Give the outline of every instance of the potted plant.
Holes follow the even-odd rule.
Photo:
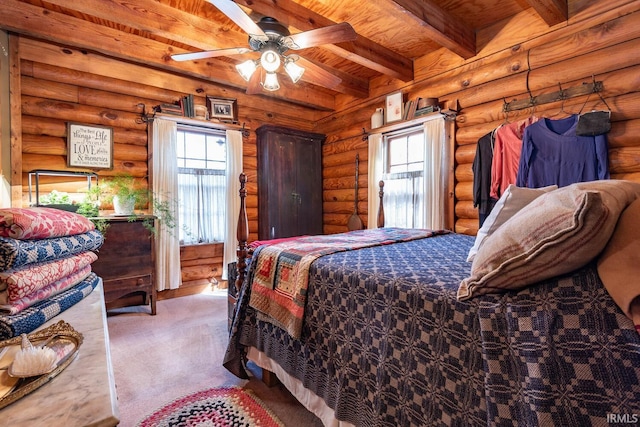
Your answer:
[[[134,177],[128,174],[119,174],[111,178],[107,178],[97,186],[93,191],[100,202],[111,202],[114,208],[115,214],[129,217],[129,220],[136,220],[139,216],[135,213],[134,209],[148,209],[156,217],[160,220],[167,229],[172,230],[177,226],[177,220],[173,213],[172,204],[176,203],[171,200],[161,200],[146,187],[143,187],[137,184]],[[146,217],[143,221],[144,226],[152,232],[157,233],[154,218]]]
[[[100,199],[112,203],[116,215],[128,216],[133,215],[136,207],[141,208],[147,205],[150,200],[148,189],[137,185],[133,176],[126,174],[120,174],[108,179],[100,184]]]
[[[47,206],[68,210],[71,210],[92,220],[98,230],[105,233],[109,225],[109,221],[100,215],[100,208],[104,203],[112,204],[116,215],[127,216],[130,221],[137,220],[141,217],[135,213],[135,209],[149,209],[155,217],[162,221],[164,227],[171,231],[177,226],[177,220],[173,213],[173,199],[161,200],[146,188],[136,184],[134,177],[128,174],[119,174],[110,178],[106,178],[99,183],[90,187],[80,202],[71,202],[68,194],[52,190],[50,194],[39,199]],[[157,233],[154,217],[144,216],[143,225],[153,233]]]

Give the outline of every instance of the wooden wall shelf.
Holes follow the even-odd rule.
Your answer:
[[[411,120],[407,120],[395,122],[390,124],[384,125],[378,128],[372,129],[368,134],[387,133],[419,125],[427,121],[435,118],[441,116],[445,116],[445,120],[448,116],[448,114],[441,110],[432,113],[426,114],[417,118]]]

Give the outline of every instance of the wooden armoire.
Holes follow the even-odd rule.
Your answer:
[[[322,234],[323,229],[322,218],[322,163],[321,159],[322,147],[325,135],[270,125],[264,125],[256,129],[258,162],[258,192],[259,214],[258,236],[261,240],[302,235]]]

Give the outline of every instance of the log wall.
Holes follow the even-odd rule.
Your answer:
[[[370,117],[376,108],[382,107],[387,94],[400,90],[408,97],[438,97],[442,103],[459,103],[453,147],[455,154],[451,170],[455,185],[452,223],[456,232],[476,234],[478,226],[477,211],[473,208],[471,190],[473,179],[471,168],[477,139],[506,120],[501,108],[506,100],[521,99],[591,82],[593,78],[604,83],[604,95],[613,112],[613,125],[609,136],[611,177],[640,181],[640,95],[637,90],[640,86],[640,2],[627,0],[569,0],[569,21],[549,28],[534,12],[525,11],[514,18],[479,31],[476,36],[479,54],[466,61],[443,49],[414,61],[415,81],[407,83],[385,77],[374,78],[370,86],[370,98],[363,100],[340,94],[336,100],[336,112],[329,114],[216,85],[204,80],[175,75],[96,54],[25,37],[10,36],[11,99],[12,197],[14,204],[25,204],[27,194],[26,173],[35,168],[66,169],[66,121],[114,127],[114,171],[98,171],[100,177],[127,171],[142,181],[147,180],[147,126],[139,120],[143,103],[147,110],[161,102],[171,102],[188,93],[195,94],[197,104],[204,105],[205,95],[238,99],[240,123],[253,130],[265,123],[327,134],[323,150],[323,220],[325,233],[344,232],[354,204],[354,169],[356,153],[360,157],[358,210],[365,225],[367,217],[368,150],[366,137],[370,131]],[[208,255],[203,262],[190,250],[182,251],[183,282],[197,284],[208,283],[212,274],[219,278],[222,271],[220,249],[214,246],[200,251]],[[244,170],[248,178],[246,204],[251,241],[257,238],[258,222],[257,153],[254,131],[244,141]],[[509,114],[508,120],[514,121],[532,114],[559,118],[579,111],[587,97],[578,97],[562,103],[556,102]],[[597,96],[591,96],[584,109],[600,106]]]
[[[206,95],[238,99],[238,121],[250,130],[266,123],[311,131],[316,111],[289,105],[285,103],[247,96],[242,92],[220,87],[207,82],[143,68],[103,56],[22,37],[11,36],[14,49],[12,74],[13,90],[12,106],[17,106],[12,118],[14,129],[12,137],[13,206],[28,206],[28,172],[35,169],[88,171],[84,169],[67,167],[67,121],[113,127],[114,170],[94,170],[100,178],[122,173],[130,173],[142,184],[147,185],[149,177],[147,136],[148,128],[140,114],[163,102],[174,102],[189,92],[194,95],[196,104],[205,105]],[[208,285],[213,277],[220,281],[223,270],[222,261],[222,243],[181,248],[181,266],[183,286],[197,286]],[[249,204],[252,208],[251,227],[257,234],[257,205],[255,132],[244,138],[244,162],[251,178]],[[42,178],[41,195],[53,189],[71,193],[86,187],[86,182],[69,183],[66,178]],[[112,206],[102,206],[108,210]]]
[[[376,108],[383,107],[386,94],[401,90],[409,100],[418,97],[438,97],[441,103],[459,103],[459,112],[456,120],[455,163],[451,165],[455,180],[455,194],[454,231],[475,235],[478,228],[478,215],[472,200],[472,164],[478,139],[506,121],[516,121],[532,114],[542,117],[562,118],[572,113],[606,108],[596,95],[584,96],[537,106],[503,115],[504,102],[557,91],[597,80],[604,83],[603,95],[612,110],[612,130],[608,133],[611,177],[640,181],[640,92],[640,2],[598,0],[590,2],[569,0],[570,21],[550,28],[538,17],[527,10],[510,20],[478,32],[478,44],[482,49],[476,57],[464,61],[443,50],[416,60],[414,66],[417,79],[407,85],[385,78],[378,78],[371,86],[373,97],[364,102],[343,98],[340,112],[320,121],[316,131],[328,134],[323,153],[324,181],[324,232],[331,233],[346,231],[347,218],[352,213],[354,200],[353,169],[352,163],[356,153],[360,155],[360,197],[359,208],[364,221],[367,213],[366,196],[368,151],[362,134],[370,129],[370,116]]]

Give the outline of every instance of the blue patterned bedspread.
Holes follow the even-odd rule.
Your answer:
[[[0,315],[0,340],[8,339],[22,334],[31,332],[55,316],[68,309],[79,302],[90,294],[100,282],[101,278],[92,272],[82,281],[58,294],[37,303],[13,315],[7,314]]]
[[[40,262],[51,261],[87,251],[94,251],[100,248],[104,241],[104,237],[102,233],[97,230],[92,230],[88,232],[76,235],[34,240],[21,240],[5,237],[0,237],[0,271],[5,271],[9,269],[14,269],[26,265]]]
[[[519,292],[484,296],[460,303],[455,297],[459,282],[471,272],[466,257],[474,237],[451,234],[413,241],[332,254],[320,258],[311,265],[307,302],[301,339],[296,340],[269,322],[260,321],[248,303],[250,288],[243,286],[233,323],[224,366],[235,374],[246,379],[244,366],[247,345],[255,347],[276,361],[335,410],[337,418],[361,426],[575,426],[606,425],[609,414],[640,417],[640,336],[608,295],[592,265],[568,275],[531,286]],[[250,264],[248,281],[254,273]]]

